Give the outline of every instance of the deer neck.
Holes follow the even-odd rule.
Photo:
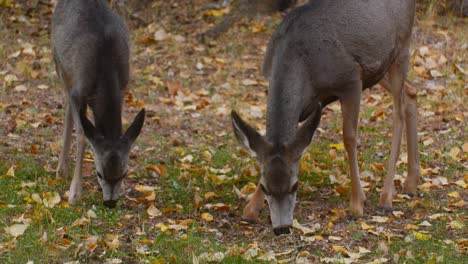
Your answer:
[[[112,77],[108,78],[102,78],[98,84],[96,96],[94,103],[93,111],[96,129],[106,138],[111,139],[117,139],[121,137],[122,133],[122,125],[121,116],[123,96],[119,83],[116,78]]]
[[[300,114],[303,107],[303,96],[302,87],[295,81],[291,79],[285,78],[275,80],[275,76],[271,78],[267,104],[267,120],[266,137],[269,142],[275,144],[283,144],[291,141],[294,137],[297,131]]]

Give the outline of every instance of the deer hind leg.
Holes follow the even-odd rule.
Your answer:
[[[63,144],[61,152],[59,158],[58,166],[56,172],[56,177],[61,178],[61,177],[65,178],[69,178],[69,158],[71,143],[71,139],[73,127],[73,120],[71,107],[69,102],[66,108],[66,113],[64,121]]]
[[[392,208],[392,202],[393,198],[396,193],[394,183],[394,177],[396,169],[396,163],[399,157],[400,151],[403,127],[404,111],[403,112],[405,102],[404,98],[405,94],[403,90],[404,85],[408,68],[408,52],[405,52],[390,68],[387,76],[381,83],[383,87],[390,91],[393,97],[393,103],[394,107],[393,112],[393,130],[391,150],[390,157],[388,163],[388,169],[380,199],[379,206],[386,209]]]
[[[259,183],[253,195],[247,205],[244,209],[243,212],[242,219],[251,222],[257,222],[258,220],[258,216],[260,211],[264,206],[264,194],[262,190],[261,191],[260,183]]]
[[[347,151],[348,157],[351,180],[351,193],[350,208],[352,213],[356,215],[362,215],[364,207],[365,195],[361,185],[358,165],[357,156],[357,139],[358,133],[357,133],[359,114],[361,92],[362,90],[362,85],[360,82],[359,85],[353,84],[350,90],[349,94],[344,95],[340,100],[343,118],[343,139],[346,151]]]

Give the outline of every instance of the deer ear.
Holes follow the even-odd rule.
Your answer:
[[[300,159],[302,155],[311,142],[314,134],[320,122],[321,116],[321,110],[322,108],[321,103],[318,103],[315,110],[311,113],[303,123],[301,127],[299,128],[293,141],[289,144],[288,148],[292,151],[293,156],[298,159]]]
[[[231,113],[231,117],[234,133],[237,139],[246,150],[254,157],[255,157],[262,153],[268,144],[262,136],[253,128],[249,125],[233,110]]]
[[[98,133],[96,128],[95,127],[87,117],[86,114],[86,107],[84,108],[79,110],[79,116],[80,120],[84,133],[86,137],[91,142],[93,142],[97,137]]]
[[[144,124],[145,114],[145,109],[142,109],[137,115],[130,126],[126,131],[123,137],[123,139],[131,145],[136,139],[139,135]]]

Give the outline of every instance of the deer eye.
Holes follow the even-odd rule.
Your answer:
[[[296,192],[297,192],[298,188],[298,182],[296,182],[292,187],[290,194],[291,192],[292,194]]]
[[[260,184],[261,189],[262,191],[265,195],[269,195],[269,194],[263,184]]]
[[[97,174],[98,178],[103,179],[103,178],[100,172],[97,172]]]

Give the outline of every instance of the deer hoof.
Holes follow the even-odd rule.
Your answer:
[[[56,178],[63,178],[65,179],[69,178],[69,172],[68,168],[59,167],[58,169],[57,167],[56,174]]]
[[[414,186],[416,185],[405,184],[403,188],[403,192],[411,197],[413,197],[417,195],[417,187]]]
[[[71,194],[68,200],[69,204],[72,205],[76,204],[79,200],[79,199],[80,198],[75,195],[72,196]]]
[[[81,197],[82,192],[81,189],[82,188],[75,189],[71,188],[70,191],[68,200],[69,202],[69,204],[73,205],[77,203]]]
[[[250,224],[254,224],[258,222],[258,219],[251,219],[242,217],[241,220],[241,222],[244,222]]]
[[[366,199],[365,195],[363,191],[362,190],[359,194],[353,197],[352,195],[350,205],[350,210],[353,215],[359,216],[363,215],[364,203]]]
[[[391,210],[393,206],[392,207],[393,193],[382,193],[380,197],[380,199],[379,208],[387,210]]]
[[[257,210],[255,210],[249,207],[246,207],[243,212],[243,214],[241,220],[245,222],[251,223],[255,223],[258,222],[259,218],[258,220],[259,211]]]
[[[360,204],[351,204],[350,210],[352,214],[352,215],[357,216],[362,216],[363,214],[363,205],[362,203]]]

